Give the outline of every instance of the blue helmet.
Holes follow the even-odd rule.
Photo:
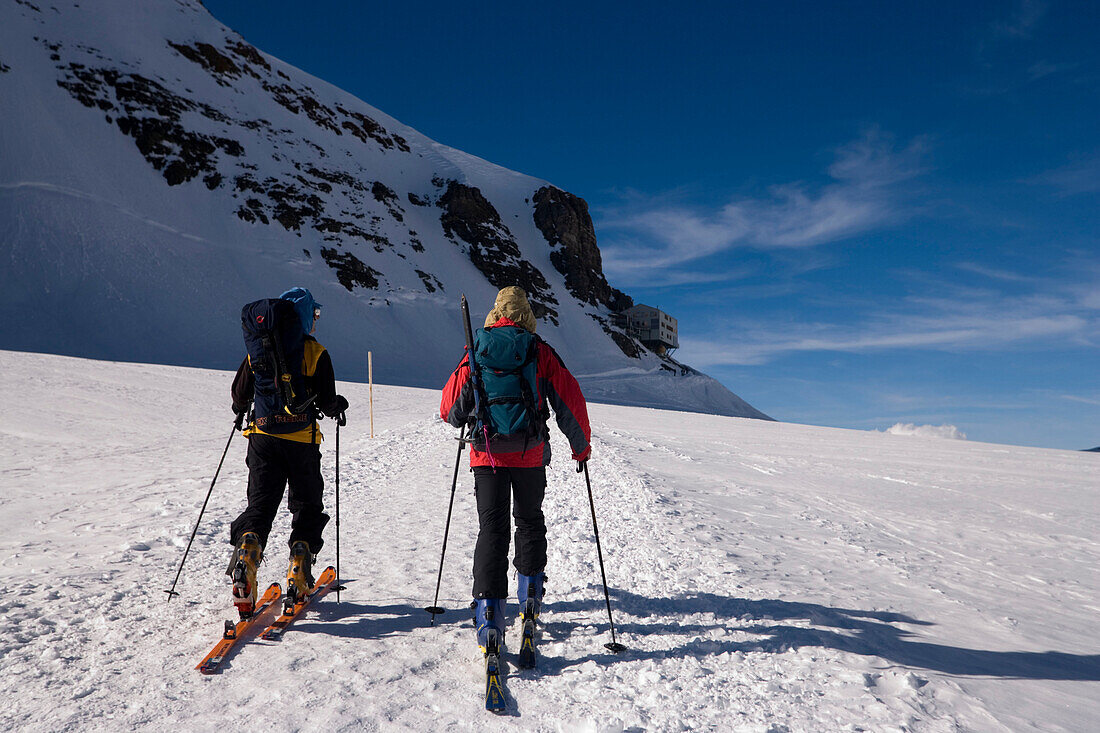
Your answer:
[[[295,310],[301,321],[304,331],[307,335],[312,331],[316,312],[323,306],[316,302],[308,289],[300,287],[294,287],[280,295],[280,299],[287,300],[293,303]]]

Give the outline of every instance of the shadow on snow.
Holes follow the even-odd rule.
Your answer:
[[[539,674],[554,674],[589,661],[604,663],[642,659],[659,660],[692,656],[701,658],[726,653],[779,652],[814,647],[879,658],[904,667],[934,671],[954,675],[1025,679],[1100,681],[1100,655],[1078,655],[1054,651],[1037,652],[980,650],[916,640],[904,626],[931,626],[935,624],[898,613],[839,608],[815,604],[766,599],[752,600],[704,594],[670,598],[652,598],[620,590],[614,592],[613,613],[627,621],[615,625],[620,640],[630,648],[632,640],[668,634],[704,637],[715,630],[754,635],[755,639],[736,641],[696,638],[672,649],[647,651],[631,648],[620,655],[602,651],[602,639],[592,641],[601,651],[569,658],[540,655]],[[422,608],[405,603],[344,603],[324,602],[317,622],[300,621],[293,627],[301,632],[314,632],[359,639],[379,639],[428,627],[430,617]],[[544,635],[555,641],[564,640],[577,625],[595,625],[607,636],[606,608],[601,598],[581,601],[548,602]],[[435,617],[437,628],[466,627],[473,634],[469,609],[461,607]],[[646,623],[646,619],[670,616],[685,620],[681,623]],[[592,622],[562,620],[560,614],[585,614]],[[796,620],[810,623],[811,627],[782,623]]]
[[[718,629],[757,635],[756,639],[737,642],[699,638],[669,650],[644,651],[631,649],[619,655],[601,651],[576,659],[540,658],[540,671],[550,674],[592,660],[604,663],[622,660],[717,656],[724,653],[779,652],[807,647],[825,648],[858,655],[878,657],[901,666],[956,675],[1024,679],[1100,681],[1100,655],[1078,655],[1054,651],[1036,652],[979,650],[914,640],[911,632],[897,625],[932,626],[931,622],[896,613],[836,608],[817,604],[769,600],[750,600],[703,594],[667,599],[654,599],[624,591],[614,591],[613,611],[632,620],[615,626],[621,641],[630,646],[630,640],[668,633],[701,636]],[[606,615],[605,604],[595,601],[548,603],[547,609],[558,613],[581,612]],[[644,619],[656,616],[683,618],[685,623],[645,623]],[[570,629],[574,624],[560,621],[547,623],[546,631],[553,635],[556,628]],[[810,622],[812,628],[781,623],[795,620]],[[606,630],[607,624],[596,624]]]

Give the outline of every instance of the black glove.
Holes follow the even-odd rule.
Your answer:
[[[241,412],[238,412],[238,405],[233,405],[233,430],[244,430],[244,421],[249,413],[249,408],[245,407]]]
[[[234,426],[236,430],[241,431],[250,407],[250,403],[243,406],[239,405],[234,402],[231,406],[235,416]]]
[[[340,395],[337,395],[332,403],[322,411],[329,417],[334,418],[340,418],[349,406],[347,399]]]

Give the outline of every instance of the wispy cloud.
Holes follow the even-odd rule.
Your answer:
[[[1053,188],[1059,195],[1066,196],[1100,192],[1100,154],[1093,155],[1042,173],[1031,178],[1029,182]]]
[[[1041,0],[1020,0],[1012,14],[1007,18],[1000,19],[991,23],[991,30],[993,34],[1000,37],[1026,39],[1031,37],[1034,30],[1046,14],[1048,9],[1048,3]]]
[[[1037,58],[1024,50],[1026,44],[1031,54],[1034,38],[1039,35],[1048,10],[1048,3],[1041,0],[1019,0],[1009,14],[990,22],[984,31],[978,34],[975,51],[976,74],[959,79],[959,91],[967,96],[986,97],[1010,94],[1042,79],[1075,69],[1080,65],[1072,62],[1058,62]]]
[[[1078,68],[1080,64],[1072,62],[1060,63],[1056,63],[1044,59],[1033,64],[1028,68],[1027,73],[1029,81],[1036,81],[1043,78],[1057,74],[1072,71]]]
[[[962,270],[974,273],[990,279],[1008,282],[1028,282],[1034,279],[1032,277],[1018,273],[988,266],[978,263],[970,262],[956,263],[956,268]]]
[[[1055,293],[1012,298],[994,295],[955,297],[916,296],[878,307],[870,315],[853,322],[835,323],[789,323],[745,322],[728,325],[728,330],[713,333],[706,339],[694,339],[681,334],[681,352],[691,363],[702,366],[760,365],[789,354],[811,352],[837,352],[860,353],[880,351],[928,350],[953,352],[1013,348],[1028,344],[1095,346],[1100,330],[1100,308],[1089,307],[1067,289]]]
[[[1061,395],[1061,398],[1067,400],[1096,406],[1100,406],[1100,399],[1084,397],[1073,395]]]
[[[727,283],[748,277],[751,272],[747,269],[719,269],[721,270],[695,271],[681,271],[671,270],[665,271],[658,282],[650,283],[650,287],[663,288],[679,288],[684,286],[723,283]],[[628,272],[630,268],[636,268],[642,272],[642,278],[647,277],[650,272],[650,265],[643,263],[629,263],[624,267],[628,269],[619,271],[620,281],[624,272]]]
[[[840,240],[900,222],[909,215],[906,185],[926,170],[927,140],[918,137],[900,148],[890,135],[874,128],[855,141],[835,150],[835,161],[827,168],[828,182],[814,186],[799,181],[772,186],[760,197],[737,197],[715,210],[669,204],[658,198],[631,201],[618,209],[603,211],[599,219],[605,268],[617,281],[641,285],[657,274],[663,279],[669,267],[689,267],[697,261],[736,247],[751,247],[766,250],[808,248]]]
[[[1023,341],[1064,337],[1083,332],[1089,323],[1074,314],[1050,317],[967,319],[957,322],[945,318],[937,325],[918,318],[909,323],[902,321],[892,326],[845,327],[819,324],[799,329],[802,333],[792,333],[791,327],[785,327],[772,334],[746,333],[723,343],[680,338],[682,351],[690,354],[691,363],[703,366],[726,365],[759,365],[789,353],[831,351],[856,353],[880,350],[964,350],[996,348]]]

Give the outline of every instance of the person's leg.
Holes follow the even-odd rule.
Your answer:
[[[488,467],[475,467],[475,489],[479,520],[479,532],[474,555],[474,578],[473,593],[475,600],[475,625],[478,642],[484,652],[491,646],[502,644],[505,626],[505,599],[507,595],[507,559],[510,529],[509,514],[511,485],[508,468],[502,468],[495,471]]]
[[[515,518],[515,552],[514,565],[518,571],[517,596],[521,617],[537,619],[541,611],[547,555],[546,526],[542,506],[545,493],[546,479],[545,468],[512,468],[512,477],[514,500],[513,514]]]
[[[249,468],[249,477],[246,509],[231,525],[230,540],[235,548],[226,572],[232,579],[234,603],[243,618],[249,617],[254,609],[258,593],[256,578],[259,563],[286,485],[286,474],[278,452],[277,439],[260,435],[250,436],[246,462]]]
[[[507,557],[510,538],[510,520],[509,515],[511,488],[509,468],[502,468],[495,471],[489,467],[475,467],[475,488],[479,522],[479,532],[474,554],[473,571],[474,580],[473,595],[475,599],[502,599],[507,597]]]
[[[542,507],[546,485],[546,476],[544,468],[510,468],[512,478],[514,501],[513,513],[515,520],[515,552],[514,565],[521,575],[533,576],[543,571],[547,561],[546,525]]]
[[[279,446],[289,441],[258,434],[250,435],[246,462],[249,472],[246,509],[231,523],[230,542],[236,547],[246,532],[255,532],[259,538],[261,546],[265,547],[270,530],[283,496],[287,481],[287,477]]]
[[[292,515],[292,529],[288,544],[292,547],[297,541],[305,541],[313,555],[318,554],[324,543],[322,533],[330,518],[324,511],[323,502],[324,483],[321,473],[321,456],[319,445],[284,441],[288,444],[285,449],[289,486],[288,507]]]

